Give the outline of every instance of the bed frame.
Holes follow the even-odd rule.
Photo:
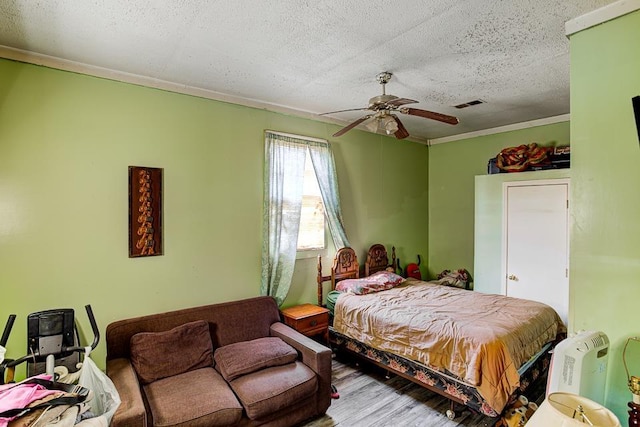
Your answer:
[[[409,380],[449,400],[449,408],[446,412],[446,416],[451,420],[455,419],[461,409],[468,409],[474,413],[479,413],[488,417],[496,418],[495,423],[501,414],[497,412],[486,403],[475,387],[463,382],[452,376],[434,370],[418,362],[387,352],[376,349],[351,338],[338,333],[329,327],[329,342],[332,350],[344,352],[357,358],[373,364],[387,371],[387,379],[391,373]],[[505,408],[509,408],[511,403],[520,395],[531,389],[533,385],[538,386],[546,376],[551,360],[551,351],[544,351],[520,376],[520,386],[514,393]]]
[[[463,405],[463,407],[490,417],[495,418],[501,415],[488,405],[473,386],[467,384],[454,377],[432,369],[418,362],[393,354],[375,349],[367,345],[338,333],[330,325],[329,330],[329,343],[332,349],[342,351],[374,364],[386,370],[413,382],[448,399],[450,403],[450,407],[446,412],[447,417],[452,420],[457,416],[455,404]],[[355,252],[352,248],[342,248],[337,253],[329,276],[322,276],[322,269],[321,260],[318,256],[318,303],[322,306],[323,292],[322,282],[331,281],[331,291],[338,281],[349,278],[360,278],[359,266]],[[543,351],[537,359],[531,363],[521,375],[520,388],[515,391],[512,399],[528,390],[533,383],[538,383],[548,370],[552,354],[548,351]],[[386,249],[382,244],[374,244],[369,249],[364,269],[365,277],[389,267],[397,268],[397,261],[393,247],[392,263],[389,264]]]

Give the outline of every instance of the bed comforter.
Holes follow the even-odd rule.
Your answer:
[[[419,362],[433,369],[452,375],[477,388],[480,394],[493,409],[500,413],[519,383],[518,368],[537,353],[546,343],[555,340],[558,334],[566,332],[566,328],[556,311],[545,304],[498,295],[485,294],[412,279],[408,279],[404,284],[386,291],[366,295],[342,294],[336,301],[333,326],[336,331],[379,350],[393,353]]]

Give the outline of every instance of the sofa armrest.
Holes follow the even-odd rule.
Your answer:
[[[271,336],[275,336],[280,338],[298,351],[301,355],[301,361],[311,369],[318,375],[318,396],[317,401],[319,414],[325,413],[331,403],[332,359],[332,353],[331,349],[307,337],[290,327],[280,322],[276,322],[271,325],[270,330]]]
[[[106,373],[114,384],[120,396],[121,402],[111,422],[110,427],[146,427],[147,421],[146,413],[139,382],[134,369],[129,359],[122,358],[107,360]]]

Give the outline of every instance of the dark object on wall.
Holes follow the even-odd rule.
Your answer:
[[[162,206],[163,169],[134,166],[129,166],[129,258],[137,257],[163,255]]]
[[[570,168],[570,146],[560,146],[558,147],[554,147],[549,156],[551,161],[551,168],[555,169],[564,168]]]
[[[498,168],[496,163],[497,159],[496,157],[489,159],[487,167],[487,173],[490,174],[498,174],[503,172]]]
[[[640,96],[635,96],[637,97],[632,98],[632,102],[634,111],[636,125],[638,134],[639,142],[640,144]]]

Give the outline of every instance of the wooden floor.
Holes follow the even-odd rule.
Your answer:
[[[460,405],[456,405],[456,416],[454,420],[447,419],[446,412],[450,405],[449,401],[436,393],[431,392],[408,380],[392,374],[389,378],[385,377],[386,371],[365,362],[357,364],[355,359],[339,354],[333,359],[333,385],[337,387],[340,397],[334,400],[325,415],[302,425],[304,427],[329,427],[333,426],[350,427],[392,427],[403,426],[448,427],[460,426],[473,427],[492,427],[499,419],[488,417],[472,412]],[[527,396],[530,400],[541,403],[544,393],[544,385],[533,392],[538,395],[538,398]]]

